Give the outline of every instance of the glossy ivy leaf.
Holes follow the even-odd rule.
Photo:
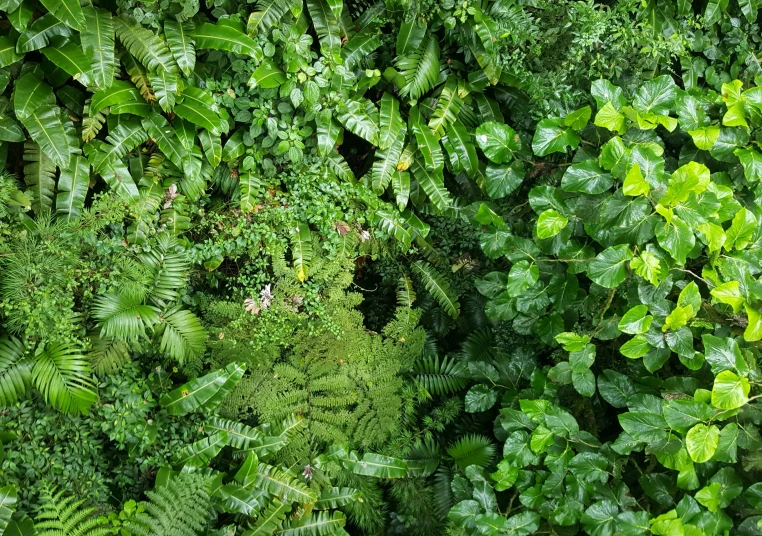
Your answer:
[[[612,102],[606,102],[598,111],[593,122],[597,126],[605,128],[612,132],[615,132],[621,135],[626,132],[626,119],[625,115],[615,108]]]
[[[564,124],[572,128],[573,130],[578,131],[582,130],[587,125],[592,113],[590,106],[585,106],[567,115],[564,119]]]
[[[685,439],[688,452],[692,460],[697,463],[702,463],[711,459],[714,455],[718,447],[720,431],[715,425],[707,426],[703,424],[697,424],[688,431]]]
[[[521,141],[517,133],[510,126],[492,121],[481,124],[476,130],[476,139],[477,143],[487,157],[494,163],[499,164],[507,163],[513,159],[514,153],[518,152],[521,148]]]
[[[587,369],[580,371],[576,371],[572,370],[572,383],[576,390],[579,394],[588,398],[594,396],[596,388],[595,376],[591,370]]]
[[[503,165],[487,164],[484,174],[487,192],[491,199],[500,199],[514,192],[521,184],[524,178],[524,172],[523,167],[519,164],[515,163],[510,165]]]
[[[608,80],[599,79],[592,82],[591,87],[591,93],[595,100],[599,109],[610,101],[617,111],[618,110],[627,103],[624,93],[622,89],[614,85]]]
[[[608,173],[601,169],[593,159],[568,167],[562,178],[561,187],[564,191],[575,193],[584,193],[593,195],[602,193],[610,189],[613,184],[613,177]]]
[[[673,399],[663,406],[663,414],[668,425],[672,428],[680,432],[684,433],[697,424],[706,422],[713,416],[714,412],[708,404],[690,399]]]
[[[494,389],[482,384],[478,384],[469,389],[465,396],[465,408],[468,413],[475,413],[485,411],[491,408],[496,403],[498,394]]]
[[[535,264],[528,261],[520,261],[513,265],[508,275],[508,279],[506,287],[508,294],[512,297],[516,297],[520,295],[535,284],[539,278],[539,267]]]
[[[674,109],[674,103],[677,92],[677,86],[671,76],[667,75],[661,75],[643,84],[637,92],[633,100],[633,106],[641,113],[649,113],[661,115],[667,115],[670,110]]]
[[[716,376],[721,372],[727,370],[733,371],[744,376],[748,373],[748,368],[740,349],[736,341],[729,337],[720,338],[709,334],[703,334],[702,339],[706,361],[711,365],[712,373]]]
[[[616,408],[623,408],[627,406],[627,401],[635,392],[635,388],[633,383],[627,376],[612,370],[606,369],[597,377],[598,391],[602,398],[612,406]]]
[[[586,533],[592,536],[613,536],[617,527],[617,516],[619,513],[619,508],[615,502],[608,500],[599,501],[589,506],[585,511],[581,518]]]
[[[618,329],[622,332],[635,335],[644,333],[648,331],[653,320],[652,316],[647,314],[648,312],[648,306],[641,304],[630,309],[623,315],[618,325]]]
[[[557,235],[559,233],[567,226],[569,220],[554,209],[548,209],[539,216],[536,226],[536,232],[539,239],[547,239]]]
[[[532,142],[532,148],[536,156],[544,156],[556,152],[565,152],[568,146],[575,150],[579,144],[581,138],[570,128],[565,126],[562,118],[550,118],[541,120],[538,124]]]
[[[623,245],[613,246],[606,249],[596,256],[590,265],[587,271],[588,276],[596,283],[606,288],[614,288],[623,282],[627,276],[627,267],[632,258],[632,253],[627,245]]]
[[[662,440],[666,437],[666,432],[667,424],[663,416],[658,414],[650,413],[629,411],[621,414],[618,417],[622,429],[635,439],[639,441],[648,442],[654,442]]]
[[[750,390],[750,385],[748,379],[737,375],[729,370],[724,370],[718,374],[715,378],[711,394],[712,406],[719,409],[727,410],[731,410],[739,408],[745,405],[748,401],[748,397]]]

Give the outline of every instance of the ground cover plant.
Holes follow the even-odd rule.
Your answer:
[[[589,534],[596,536],[762,534],[760,343],[762,339],[762,148],[762,73],[757,1],[379,0],[152,1],[0,0],[0,535],[410,535]]]

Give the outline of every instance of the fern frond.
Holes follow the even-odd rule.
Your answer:
[[[40,513],[36,517],[34,527],[36,536],[105,536],[111,533],[111,529],[103,525],[104,524],[92,515],[96,509],[92,507],[82,507],[86,499],[76,499],[72,495],[65,496],[65,491],[56,492],[44,484],[39,496],[42,504]]]
[[[403,307],[412,308],[414,302],[416,297],[412,281],[407,275],[403,275],[398,280],[396,296],[397,296],[397,303],[398,307]]]
[[[440,51],[438,39],[434,34],[430,34],[418,49],[408,54],[398,57],[396,61],[396,67],[400,71],[406,82],[400,90],[400,95],[416,100],[418,99],[437,84],[440,69],[439,60]]]
[[[413,265],[413,269],[421,278],[427,291],[434,297],[439,304],[451,317],[456,318],[460,312],[460,305],[457,298],[449,284],[439,272],[430,264],[424,261],[416,261]]]
[[[141,262],[152,271],[153,285],[148,294],[151,301],[159,307],[164,307],[177,299],[179,295],[177,291],[186,285],[190,265],[184,254],[177,252],[178,242],[168,234],[163,234],[157,238],[157,245],[148,252],[139,255]]]
[[[125,342],[118,339],[102,338],[97,333],[90,336],[92,348],[89,354],[89,358],[96,373],[101,376],[110,374],[118,370],[121,366],[130,361],[130,346]]]
[[[452,458],[461,470],[465,470],[469,465],[477,465],[480,467],[485,467],[493,460],[495,453],[495,447],[489,438],[483,435],[475,434],[469,434],[462,437],[450,447],[447,451]]]
[[[157,310],[152,306],[142,304],[146,292],[131,285],[119,293],[109,293],[103,294],[96,299],[93,308],[93,315],[99,322],[102,337],[115,338],[125,340],[134,340],[140,337],[146,337],[146,328],[150,327],[160,321]]]
[[[32,373],[31,361],[26,357],[24,344],[18,339],[14,337],[0,340],[0,407],[6,407],[16,402],[27,390],[31,383]]]
[[[145,505],[145,512],[138,513],[126,523],[126,528],[136,536],[196,536],[207,524],[209,515],[210,499],[208,490],[210,483],[210,477],[197,473],[188,473],[184,472],[170,478],[166,484],[146,493],[150,500]]]
[[[426,390],[435,395],[444,395],[456,392],[461,389],[466,385],[468,377],[466,368],[460,362],[453,359],[444,358],[440,361],[439,356],[426,355],[415,364],[414,368],[416,380],[427,389]]]
[[[484,328],[470,332],[461,348],[460,353],[464,361],[491,361],[495,356],[495,344],[493,335],[489,328]]]
[[[65,413],[84,412],[96,401],[95,384],[91,378],[92,369],[88,360],[75,347],[64,345],[51,345],[36,357],[36,361],[32,371],[32,381],[47,403]]]
[[[192,313],[178,306],[169,310],[162,315],[163,334],[160,349],[181,364],[188,358],[196,357],[204,351],[207,334],[197,317]]]

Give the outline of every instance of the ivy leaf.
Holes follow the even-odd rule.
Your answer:
[[[475,413],[485,411],[491,408],[497,400],[497,392],[484,384],[478,384],[469,389],[465,396],[465,408],[468,413]]]
[[[635,439],[639,441],[648,442],[654,442],[662,440],[666,437],[666,432],[667,424],[663,416],[651,413],[639,412],[630,412],[619,414],[618,418],[622,429]]]
[[[488,164],[484,173],[487,193],[493,199],[500,199],[510,194],[520,186],[524,178],[524,172],[522,168],[516,164],[500,166],[493,164]]]
[[[570,127],[576,131],[580,131],[587,125],[592,113],[590,106],[585,106],[567,115],[564,119],[564,124]]]
[[[745,341],[750,342],[759,341],[762,337],[762,315],[758,309],[746,305],[747,321],[747,326],[743,335]]]
[[[564,174],[561,183],[561,188],[565,191],[573,193],[585,193],[593,195],[602,193],[610,189],[613,184],[613,177],[608,173],[602,170],[594,160],[587,160],[587,161],[569,166]]]
[[[602,398],[612,406],[616,408],[626,408],[629,397],[635,393],[635,388],[633,383],[627,376],[612,370],[606,369],[597,377],[598,391]]]
[[[580,139],[572,129],[564,127],[562,118],[551,118],[541,120],[538,124],[532,142],[532,148],[536,156],[544,156],[556,152],[565,152],[568,146],[575,150],[579,144]]]
[[[710,182],[710,171],[705,165],[694,162],[691,162],[679,168],[669,177],[667,190],[663,197],[659,200],[660,204],[666,207],[674,206],[687,200],[690,193],[700,194],[705,191]]]
[[[518,536],[528,536],[535,533],[538,529],[542,518],[538,513],[531,511],[525,511],[507,519],[504,525],[504,532]]]
[[[560,214],[557,210],[549,209],[540,214],[536,226],[536,230],[538,238],[545,239],[555,236],[568,225],[568,219]]]
[[[539,278],[539,267],[535,264],[524,260],[516,263],[511,267],[508,278],[506,289],[511,297],[516,297],[520,295],[535,284]]]
[[[497,471],[490,474],[490,476],[495,482],[495,491],[504,491],[513,486],[517,479],[519,472],[519,467],[510,463],[506,459],[500,461],[497,467]]]
[[[710,150],[716,143],[720,135],[721,129],[717,126],[705,126],[700,128],[688,131],[688,133],[692,138],[694,143],[699,150]]]
[[[758,227],[757,220],[753,213],[744,207],[739,210],[733,219],[731,227],[726,232],[726,240],[724,244],[725,251],[730,251],[733,247],[737,250],[745,249],[751,240]]]
[[[492,121],[481,124],[476,130],[476,140],[479,146],[487,157],[494,163],[499,164],[509,162],[513,157],[514,153],[519,151],[521,147],[521,141],[517,133],[510,126]]]
[[[663,406],[663,414],[668,425],[679,432],[684,433],[697,424],[707,421],[713,416],[714,412],[708,404],[690,399],[673,399]]]
[[[759,153],[750,148],[739,148],[734,151],[734,153],[739,159],[744,169],[744,174],[747,180],[751,183],[758,182],[762,177],[762,154]]]
[[[712,406],[719,409],[728,410],[736,409],[745,405],[748,401],[748,396],[750,389],[749,381],[745,378],[737,375],[729,370],[724,370],[716,376],[711,394],[711,398]]]
[[[644,333],[648,331],[653,320],[653,316],[647,315],[649,306],[641,304],[632,308],[623,315],[618,325],[618,329],[622,332],[635,335]]]
[[[706,507],[711,512],[717,512],[717,511],[721,504],[720,495],[721,484],[714,482],[700,490],[695,494],[695,498],[701,505]]]
[[[720,432],[716,425],[707,426],[703,424],[698,424],[691,428],[688,432],[685,439],[688,452],[692,460],[697,463],[702,463],[711,459],[716,451],[718,445]]]
[[[596,115],[594,122],[595,125],[607,129],[612,132],[615,132],[621,135],[626,132],[626,117],[609,101],[604,104],[599,110]]]
[[[599,482],[603,485],[608,479],[609,475],[607,471],[608,461],[603,455],[595,452],[581,452],[572,459],[569,464],[569,468],[574,475],[582,481],[590,483]]]
[[[674,103],[677,92],[677,86],[671,76],[667,75],[661,75],[643,84],[637,92],[633,100],[633,105],[636,110],[642,114],[650,113],[660,115],[664,115],[668,114],[670,110],[674,109],[675,103]]]
[[[734,371],[740,374],[748,374],[748,368],[740,349],[736,341],[729,337],[720,338],[709,334],[703,334],[702,339],[706,361],[710,364],[713,374],[716,375],[725,370],[729,370]]]
[[[682,220],[675,215],[670,222],[665,222],[656,226],[656,235],[659,245],[663,248],[681,265],[685,264],[687,255],[693,248],[695,244],[695,237],[690,227]]]
[[[650,190],[650,184],[645,179],[640,169],[639,163],[634,163],[627,173],[623,185],[622,191],[624,195],[632,196],[647,195]]]
[[[482,513],[481,507],[477,501],[473,500],[464,500],[454,505],[448,513],[448,519],[460,527],[469,528],[475,528],[475,518]]]
[[[615,533],[617,525],[617,516],[620,511],[615,502],[608,500],[599,501],[591,505],[584,513],[581,518],[586,533],[592,536],[611,536]]]
[[[595,393],[596,384],[595,383],[595,376],[591,370],[587,369],[582,371],[572,371],[572,384],[580,395],[587,397],[592,397]]]
[[[632,253],[627,245],[623,245],[613,246],[606,249],[596,256],[596,258],[591,262],[587,271],[588,276],[597,284],[606,288],[615,288],[625,280],[627,276],[627,265],[632,258]]]

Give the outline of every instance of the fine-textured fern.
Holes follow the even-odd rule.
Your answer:
[[[152,491],[146,493],[150,500],[145,505],[145,512],[140,512],[127,522],[127,529],[136,536],[196,536],[207,524],[209,515],[208,510],[210,505],[209,490],[210,478],[199,473],[181,473],[170,478],[165,485],[158,486]]]
[[[34,527],[36,536],[106,536],[112,533],[111,529],[103,524],[103,522],[93,516],[96,510],[94,507],[84,507],[85,499],[78,499],[62,490],[57,492],[44,485],[40,494],[42,508],[36,519]]]
[[[457,298],[449,284],[439,272],[430,264],[424,261],[416,261],[413,265],[413,269],[421,278],[425,287],[436,300],[439,304],[451,317],[456,318],[460,312],[460,305]]]
[[[462,437],[451,446],[447,451],[458,466],[462,470],[471,465],[477,465],[481,467],[487,466],[491,461],[495,454],[495,447],[488,437],[476,434],[470,434]]]
[[[431,394],[438,395],[446,395],[457,391],[463,388],[466,384],[468,379],[468,375],[464,366],[458,361],[445,357],[440,360],[439,355],[429,355],[423,357],[415,364],[416,380],[428,390]]]

